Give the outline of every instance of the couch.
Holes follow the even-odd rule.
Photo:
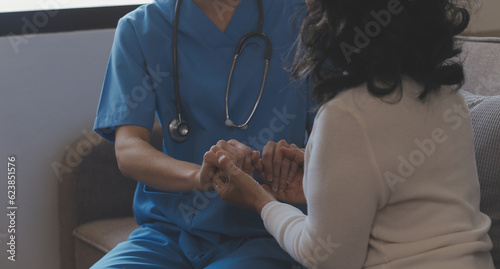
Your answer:
[[[60,175],[58,192],[59,200],[60,269],[87,269],[120,242],[126,240],[131,231],[138,227],[133,217],[132,205],[136,181],[123,176],[118,168],[113,144],[101,138],[96,133],[82,135],[69,146],[75,152],[85,144],[92,145],[90,149],[82,152],[80,159],[74,157],[73,164],[79,165],[68,165],[67,153],[60,162],[70,168]],[[156,122],[152,138],[152,143],[158,150],[162,150],[162,134],[161,127]]]
[[[60,247],[61,269],[88,268],[121,241],[125,241],[129,233],[138,226],[133,219],[132,204],[135,181],[122,176],[117,166],[113,145],[93,134],[91,138],[86,134],[76,139],[70,147],[77,148],[84,144],[92,146],[83,155],[77,166],[66,171],[61,175],[59,187]],[[479,178],[481,185],[481,211],[489,215],[492,220],[490,235],[494,244],[493,254],[496,266],[500,269],[500,38],[460,37],[464,45],[464,50],[460,57],[464,62],[466,81],[462,87],[462,91],[469,106],[474,131],[476,156]],[[152,144],[158,149],[162,149],[161,128],[155,125]],[[66,161],[67,156],[64,156],[62,162]]]

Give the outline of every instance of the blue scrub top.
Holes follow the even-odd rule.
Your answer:
[[[304,0],[263,0],[264,10],[263,32],[269,36],[273,49],[268,76],[260,103],[246,130],[225,126],[225,104],[226,88],[236,45],[243,36],[257,28],[258,8],[256,0],[241,0],[225,32],[221,32],[213,22],[190,0],[182,1],[178,33],[179,83],[183,118],[191,124],[190,133],[186,141],[179,143],[172,140],[168,134],[168,123],[177,116],[172,71],[172,30],[175,0],[158,0],[151,4],[145,5],[128,14],[120,20],[117,28],[94,127],[95,131],[108,140],[114,141],[114,127],[122,125],[138,125],[152,130],[156,113],[162,126],[164,137],[164,152],[175,159],[201,164],[204,153],[219,140],[237,139],[260,152],[268,140],[277,141],[281,139],[304,147],[306,125],[312,125],[314,117],[314,104],[306,90],[290,80],[284,68],[293,54],[292,45],[296,38],[297,28],[291,23],[305,4]],[[268,236],[261,219],[257,213],[237,208],[220,199],[216,192],[197,192],[175,193],[158,190],[139,183],[134,202],[134,212],[138,224],[157,222],[173,223],[183,230],[214,242],[222,235],[237,237]],[[257,99],[263,78],[265,44],[262,39],[253,39],[238,60],[229,93],[229,108],[231,119],[238,124],[245,122]]]

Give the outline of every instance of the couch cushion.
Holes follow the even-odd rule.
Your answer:
[[[73,231],[74,236],[84,242],[98,250],[102,251],[103,255],[107,253],[119,243],[125,241],[133,230],[139,227],[136,223],[133,217],[127,217],[125,218],[107,219],[94,221],[79,226]]]
[[[60,268],[84,269],[88,269],[92,267],[96,263],[105,255],[101,250],[99,250],[83,241],[76,239],[74,242],[74,247],[76,255],[75,256],[71,267],[62,267]]]
[[[474,144],[478,173],[481,189],[481,211],[488,215],[492,221],[492,225],[489,233],[494,245],[492,252],[496,268],[500,268],[500,95],[494,96],[480,96],[461,91],[469,107],[474,135]]]
[[[500,37],[459,37],[459,40],[463,42],[463,51],[460,56],[464,63],[465,79],[465,83],[462,88],[467,91],[476,94],[486,95],[487,96],[498,95],[500,88]]]

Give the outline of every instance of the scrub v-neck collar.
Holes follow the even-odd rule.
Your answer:
[[[234,13],[224,33],[222,32],[204,12],[191,0],[184,0],[185,6],[184,18],[188,19],[192,26],[197,31],[199,35],[203,37],[215,48],[229,44],[231,44],[235,46],[246,33],[256,30],[258,25],[258,7],[257,0],[241,0]]]

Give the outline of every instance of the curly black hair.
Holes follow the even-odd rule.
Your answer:
[[[424,102],[431,92],[437,92],[442,85],[462,85],[464,78],[462,63],[452,58],[460,53],[461,49],[454,37],[465,30],[469,22],[469,14],[467,9],[452,0],[311,0],[309,4],[309,14],[304,20],[299,38],[299,46],[291,71],[294,78],[312,78],[314,85],[314,97],[320,106],[334,97],[343,90],[367,83],[368,90],[373,96],[382,97],[392,93],[401,86],[402,76],[407,76],[424,86],[419,98]]]

